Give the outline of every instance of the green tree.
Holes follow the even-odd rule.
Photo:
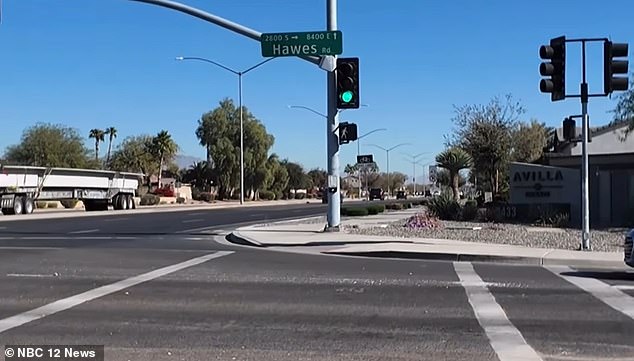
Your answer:
[[[153,137],[149,135],[141,135],[137,136],[131,136],[124,139],[116,148],[113,153],[109,168],[113,170],[139,173],[143,173],[146,177],[149,187],[149,180],[151,176],[157,174],[158,169],[156,161],[151,151],[152,141]]]
[[[310,179],[303,169],[302,165],[290,161],[286,159],[281,162],[281,164],[286,170],[288,174],[289,180],[286,188],[284,192],[287,197],[290,197],[291,189],[304,189],[309,187],[310,183]]]
[[[459,200],[460,174],[461,170],[470,168],[472,165],[472,158],[466,151],[460,148],[454,147],[446,150],[437,155],[435,159],[438,166],[447,170],[449,174],[454,200]]]
[[[289,181],[289,175],[285,167],[281,163],[278,156],[274,153],[267,159],[266,166],[268,171],[268,175],[265,184],[265,189],[269,190],[275,193],[277,199],[282,198],[284,192],[287,188]]]
[[[525,111],[520,103],[514,101],[511,95],[507,95],[503,100],[497,97],[493,98],[487,105],[467,105],[455,108],[455,115],[452,120],[455,126],[454,134],[446,141],[449,147],[457,146],[465,150],[471,157],[477,174],[486,177],[494,195],[499,194],[506,185],[507,181],[506,173],[512,148],[512,131],[517,128],[518,119]]]
[[[98,161],[99,159],[99,147],[100,143],[104,141],[105,136],[105,132],[104,131],[100,129],[95,128],[90,130],[89,134],[89,138],[91,139],[95,138],[95,160]]]
[[[157,174],[159,188],[161,186],[162,174],[165,165],[171,163],[179,148],[170,135],[166,130],[162,130],[153,138],[149,147],[151,154],[155,157],[155,161],[158,161],[158,176]]]
[[[327,172],[324,170],[317,168],[313,169],[311,169],[307,174],[311,180],[312,187],[316,187],[321,188],[326,186],[327,180]]]
[[[617,122],[625,121],[629,121],[629,125],[625,133],[623,140],[634,130],[634,73],[632,73],[632,82],[630,88],[625,92],[620,94],[618,98],[618,102],[613,112],[615,113],[614,121]]]
[[[538,160],[543,156],[545,147],[547,149],[548,141],[548,129],[544,124],[532,119],[530,123],[520,122],[517,128],[512,131],[512,147],[511,160],[519,162],[531,163]]]
[[[181,178],[183,182],[191,184],[198,189],[205,192],[210,192],[214,177],[213,170],[210,164],[205,161],[201,162],[196,162],[189,168],[184,171]]]
[[[118,132],[116,128],[111,126],[112,127],[108,127],[105,131],[105,134],[108,135],[108,148],[107,153],[106,164],[109,164],[111,156],[111,154],[113,139],[117,137]]]
[[[51,167],[84,168],[93,168],[94,164],[90,161],[89,150],[85,147],[83,139],[77,130],[61,125],[57,125],[46,123],[39,123],[24,130],[19,144],[9,146],[6,150],[5,161],[20,165]]]

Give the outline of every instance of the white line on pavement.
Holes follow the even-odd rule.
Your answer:
[[[69,232],[69,234],[79,234],[92,233],[99,232],[99,229],[91,229],[87,230],[82,230]]]
[[[7,228],[8,227],[2,226],[0,226],[0,230],[3,230]]]
[[[613,287],[620,290],[634,290],[634,285],[614,285],[611,287]]]
[[[25,246],[2,246],[1,245],[0,250],[49,250],[57,250],[64,249],[64,247],[43,247],[35,246],[31,247]]]
[[[571,268],[566,266],[547,266],[546,268],[558,276],[572,284],[591,294],[614,309],[624,314],[634,320],[634,298],[618,289],[607,284],[597,279],[585,277],[578,277],[561,274],[570,272],[574,274],[575,271]]]
[[[198,257],[176,264],[168,266],[107,285],[103,286],[72,296],[62,299],[23,313],[0,320],[0,333],[20,326],[25,324],[54,314],[93,300],[154,279],[209,261],[209,260],[221,257],[234,253],[233,251],[219,251],[214,253]]]
[[[193,213],[189,213],[188,215],[190,216],[194,216],[203,215],[206,213],[204,212],[197,212]]]
[[[183,220],[182,223],[189,223],[198,222],[205,221],[202,219],[189,219],[187,220]]]
[[[496,301],[494,297],[489,291],[484,281],[478,276],[471,263],[457,262],[453,262],[454,268],[466,292],[470,304],[479,323],[484,330],[490,342],[500,361],[541,361],[542,359],[534,349],[528,344],[519,331],[510,321],[502,308]]]
[[[55,277],[55,275],[45,274],[28,274],[14,273],[10,273],[5,275],[8,277],[16,277],[35,278],[42,278]]]

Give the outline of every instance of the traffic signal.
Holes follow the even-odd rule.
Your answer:
[[[613,59],[623,57],[627,58],[628,54],[628,43],[613,43],[610,41],[604,41],[604,92],[606,96],[613,91],[624,91],[628,89],[628,76],[623,77],[621,76],[615,77],[614,74],[627,74],[628,70],[628,61],[623,59]]]
[[[352,141],[356,141],[358,137],[357,130],[357,124],[352,123],[343,122],[339,124],[339,144],[346,144]]]
[[[337,109],[346,109],[359,108],[360,104],[359,89],[359,58],[337,58],[336,74],[337,80],[336,90],[337,98]]]
[[[565,140],[569,141],[574,139],[577,137],[576,132],[576,123],[574,119],[570,117],[564,119],[563,124],[563,136]]]
[[[565,97],[565,57],[566,53],[565,40],[565,36],[561,36],[550,40],[550,45],[544,45],[540,47],[540,56],[542,59],[551,60],[548,62],[541,62],[539,71],[542,76],[549,77],[540,81],[540,91],[546,93],[551,93],[551,101],[563,100]]]

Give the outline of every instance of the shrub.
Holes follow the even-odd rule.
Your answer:
[[[370,205],[366,207],[369,215],[375,215],[381,213],[385,211],[385,206],[383,205]]]
[[[58,208],[59,204],[58,202],[48,202],[47,207],[48,208]]]
[[[163,205],[167,204],[167,201],[160,201],[160,203],[158,204]]]
[[[44,209],[47,208],[48,204],[48,203],[43,201],[39,201],[37,202],[36,203],[36,208],[40,209]]]
[[[179,197],[176,199],[176,203],[179,204],[185,204],[186,201],[184,197]]]
[[[565,212],[560,212],[553,210],[542,210],[535,224],[541,226],[562,228],[563,227],[567,227],[569,223],[570,217],[569,213]]]
[[[386,205],[385,208],[391,210],[402,210],[403,208],[403,204],[399,203],[391,203]]]
[[[160,196],[148,193],[148,194],[143,195],[140,200],[140,205],[156,205],[160,203]]]
[[[429,201],[431,201],[427,198],[422,198],[424,199],[420,199],[417,203],[417,205],[422,206],[427,206],[429,205]]]
[[[211,202],[214,200],[214,196],[212,193],[208,192],[200,192],[198,196],[198,200],[207,202]]]
[[[306,193],[295,193],[295,199],[305,199],[306,197]]]
[[[259,195],[260,199],[269,200],[273,200],[276,198],[276,194],[274,192],[267,190],[261,190],[259,193]]]
[[[405,208],[410,209],[413,207],[413,203],[412,202],[408,202],[406,203],[405,204]]]
[[[437,217],[432,216],[427,213],[418,213],[413,216],[409,218],[406,222],[404,226],[405,227],[413,229],[438,229],[443,227],[443,225]]]
[[[478,209],[477,202],[474,200],[468,200],[462,208],[461,211],[461,219],[464,221],[472,221],[476,219],[478,215]]]
[[[60,202],[62,206],[66,209],[74,209],[79,201],[77,199],[74,199],[70,200],[61,200]]]
[[[341,214],[347,216],[367,216],[369,213],[367,208],[356,207],[354,208],[345,207],[341,209]]]
[[[233,195],[232,193],[230,199],[235,200],[239,200],[240,198],[240,191],[238,188],[237,190],[233,192]]]
[[[430,201],[428,206],[430,211],[431,215],[435,216],[443,220],[456,220],[460,215],[460,206],[458,202],[454,200],[452,195],[448,192],[442,192],[439,196],[435,197]]]

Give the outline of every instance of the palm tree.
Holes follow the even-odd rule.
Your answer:
[[[95,140],[95,160],[98,161],[99,159],[99,146],[100,142],[104,141],[105,132],[104,131],[100,129],[94,128],[95,129],[91,129],[89,133],[89,137],[90,139],[94,138]]]
[[[110,164],[110,160],[112,145],[113,139],[117,137],[117,130],[116,128],[111,126],[105,130],[105,135],[106,133],[109,137],[109,141],[107,155],[106,164]]]
[[[151,148],[153,155],[158,159],[159,163],[158,178],[158,182],[159,188],[161,184],[163,167],[166,160],[171,158],[175,155],[178,150],[178,146],[171,137],[171,136],[166,130],[162,130],[152,139]]]
[[[449,173],[449,177],[451,181],[451,185],[454,200],[459,200],[459,188],[460,176],[459,174],[460,170],[466,169],[471,167],[473,162],[472,157],[464,150],[461,148],[456,147],[447,149],[436,156],[437,166],[446,169]]]

